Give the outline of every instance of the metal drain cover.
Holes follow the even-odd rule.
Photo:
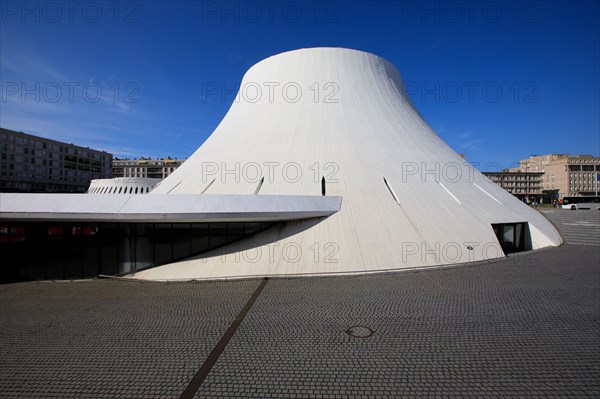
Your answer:
[[[375,331],[368,327],[364,326],[353,326],[346,330],[345,332],[349,335],[356,338],[367,338],[373,335]]]

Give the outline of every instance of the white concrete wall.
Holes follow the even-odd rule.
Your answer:
[[[488,259],[503,256],[491,227],[492,223],[529,222],[534,248],[561,244],[560,235],[542,215],[522,203],[478,172],[441,140],[419,114],[405,93],[399,71],[387,61],[370,53],[338,48],[317,48],[293,51],[270,57],[251,68],[243,78],[240,96],[211,136],[188,160],[150,194],[254,194],[261,176],[266,178],[258,195],[321,195],[321,177],[326,176],[327,195],[343,196],[342,210],[320,221],[290,222],[243,243],[245,250],[235,243],[228,249],[241,255],[225,257],[218,251],[199,258],[164,266],[138,273],[136,277],[149,279],[200,278],[318,273],[341,273],[431,266]],[[302,249],[300,258],[283,250]],[[219,173],[237,168],[240,175]],[[396,200],[384,182],[384,177],[395,193]],[[295,169],[302,171],[302,177],[295,179]],[[253,255],[263,252],[257,261]]]
[[[98,179],[92,180],[88,189],[88,194],[146,194],[153,190],[156,185],[162,181],[162,179],[144,178],[114,178],[112,179]]]

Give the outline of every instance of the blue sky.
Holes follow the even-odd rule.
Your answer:
[[[177,1],[107,1],[87,2],[1,2],[0,126],[108,151],[120,157],[187,157],[208,137],[226,113],[235,96],[206,95],[206,83],[216,82],[233,89],[250,66],[271,55],[299,48],[325,46],[354,48],[374,53],[391,61],[400,71],[417,108],[434,130],[452,147],[481,169],[507,168],[532,154],[561,153],[600,155],[600,9],[598,1],[481,2],[355,1]]]

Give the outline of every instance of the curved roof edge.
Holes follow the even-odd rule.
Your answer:
[[[340,210],[342,198],[331,196],[254,195],[156,195],[150,196],[120,195],[103,197],[78,194],[0,194],[0,220],[39,221],[123,222],[150,223],[223,222],[264,221],[285,221],[329,216]]]

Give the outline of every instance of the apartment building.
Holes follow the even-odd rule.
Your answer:
[[[112,177],[111,163],[112,159],[112,154],[102,151],[2,128],[0,128],[0,192],[86,192],[92,180]]]
[[[185,160],[171,159],[169,157],[165,159],[157,159],[155,160],[142,158],[138,160],[122,159],[115,159],[112,163],[112,173],[115,178],[127,177],[132,178],[144,178],[163,179],[165,178],[179,167]]]
[[[523,172],[512,170],[504,170],[500,172],[483,172],[484,175],[497,184],[520,199],[523,200],[540,201],[542,194],[542,172]]]
[[[558,189],[560,198],[565,196],[592,195],[599,191],[597,175],[600,171],[600,158],[589,155],[580,155],[578,156],[571,156],[564,158],[556,159],[548,163],[545,167],[543,182],[544,190]]]
[[[568,158],[570,156],[567,154],[548,154],[544,155],[531,155],[530,158],[524,160],[520,160],[518,170],[524,172],[544,172],[545,168],[550,162],[562,159]]]

